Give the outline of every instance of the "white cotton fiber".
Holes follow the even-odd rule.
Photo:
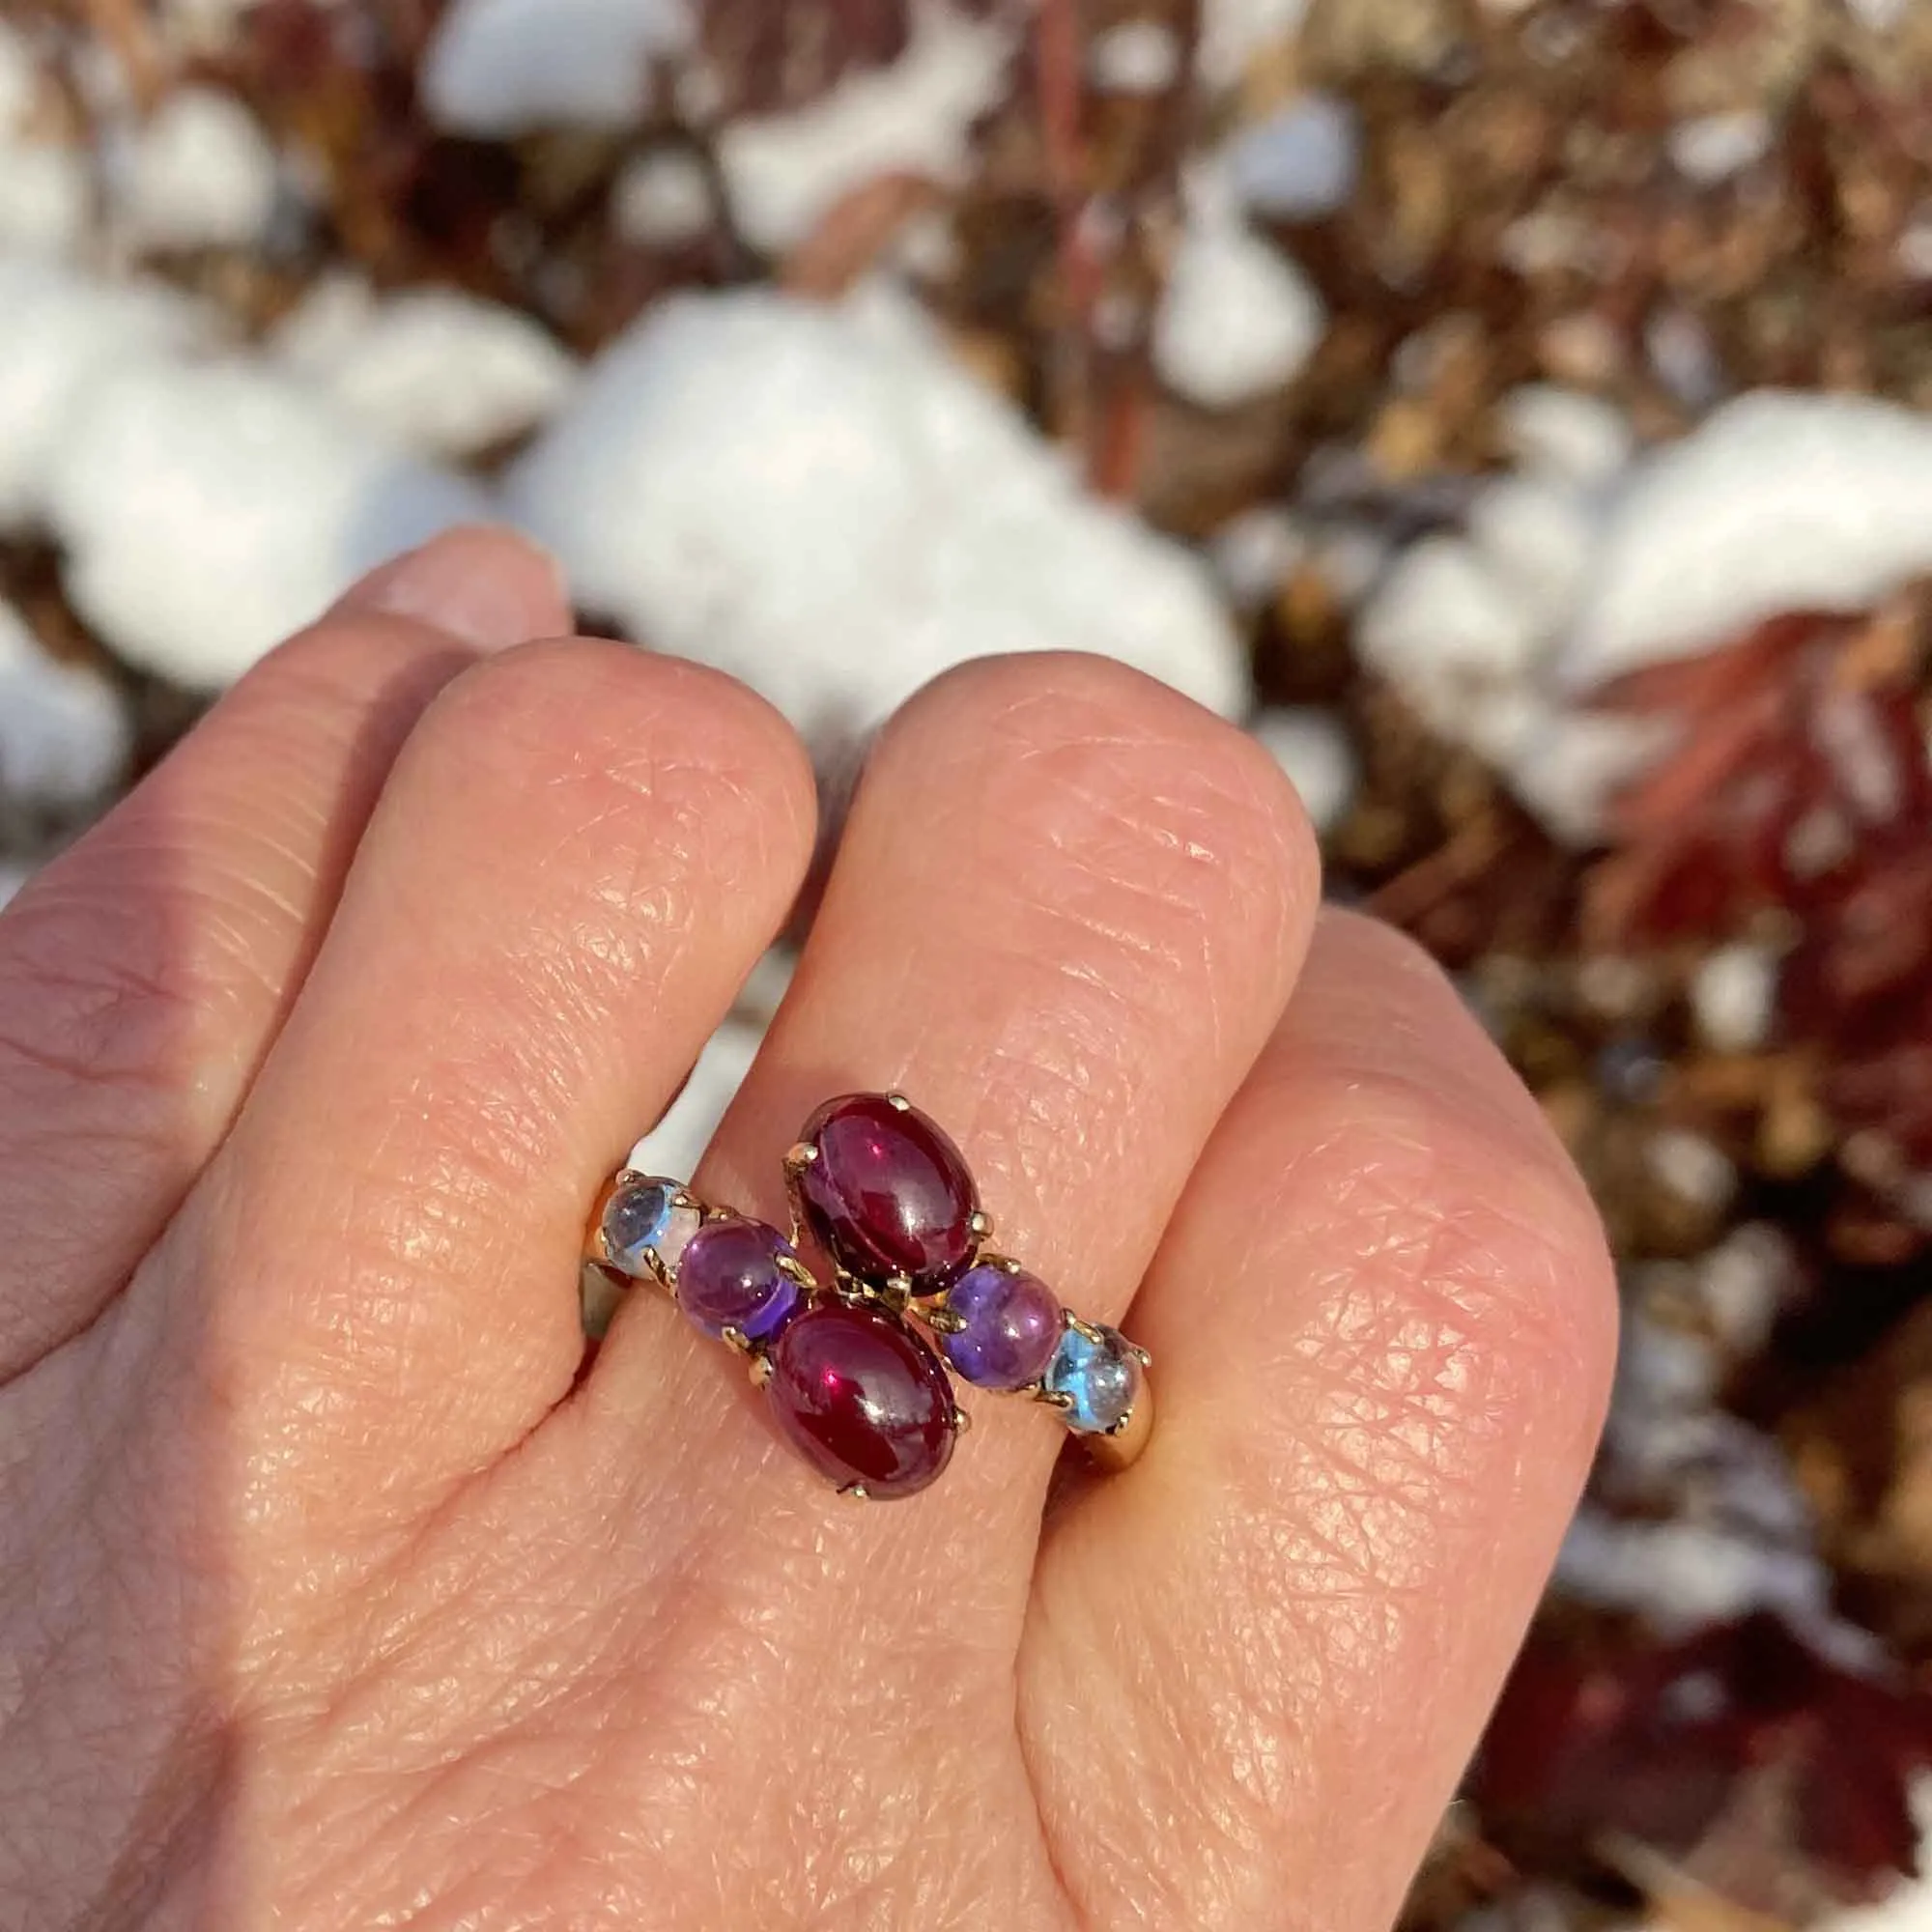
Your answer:
[[[398,448],[323,398],[260,366],[235,361],[191,366],[139,365],[99,379],[69,419],[49,477],[53,524],[66,550],[65,580],[78,611],[125,659],[193,688],[212,689],[227,683],[288,633],[316,617],[357,575],[445,527],[487,516],[488,504],[478,488]]]
[[[861,299],[828,308],[765,291],[679,298],[650,312],[592,365],[574,400],[506,479],[513,513],[562,560],[582,604],[619,619],[638,639],[724,667],[764,692],[828,753],[852,743],[934,674],[973,657],[1057,648],[1099,652],[1141,668],[1231,716],[1249,702],[1244,659],[1204,566],[1122,511],[1092,500],[1023,419],[954,362],[931,331],[898,305]]]

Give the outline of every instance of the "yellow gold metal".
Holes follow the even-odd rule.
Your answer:
[[[771,1378],[775,1371],[769,1357],[761,1354],[752,1356],[749,1373],[751,1381],[753,1387],[762,1389]]]
[[[782,1166],[788,1176],[794,1176],[819,1159],[819,1151],[814,1143],[799,1142],[790,1147],[782,1158]]]
[[[903,1112],[910,1111],[911,1103],[903,1094],[892,1090],[885,1096],[888,1104],[896,1111]]]
[[[1113,1473],[1125,1468],[1144,1452],[1152,1434],[1154,1415],[1153,1398],[1150,1387],[1144,1383],[1126,1414],[1107,1432],[1079,1436],[1082,1446],[1101,1468]]]
[[[994,1225],[992,1218],[983,1211],[976,1209],[969,1218],[969,1226],[971,1233],[979,1239],[983,1240],[992,1235]]]
[[[747,1355],[752,1354],[752,1346],[749,1339],[742,1330],[734,1325],[727,1325],[721,1330],[721,1339],[735,1351]]]
[[[586,1259],[581,1269],[580,1307],[582,1329],[587,1339],[601,1341],[608,1332],[611,1323],[630,1286],[628,1280],[597,1262]]]
[[[611,1265],[611,1255],[604,1232],[604,1224],[610,1208],[616,1194],[634,1177],[627,1168],[612,1176],[599,1192],[592,1204],[584,1234],[583,1257],[586,1261],[604,1265]]]

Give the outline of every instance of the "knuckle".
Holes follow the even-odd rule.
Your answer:
[[[1149,829],[1170,829],[1162,820],[1212,821],[1226,841],[1251,840],[1261,863],[1307,867],[1313,863],[1314,835],[1298,797],[1273,759],[1251,736],[1144,673],[1108,659],[1067,652],[980,659],[945,674],[919,693],[886,728],[882,741],[888,757],[952,764],[961,756],[1011,771],[1048,760],[1127,780],[1133,798],[1151,813]]]
[[[1006,867],[997,883],[1017,910],[1030,907],[1067,925],[1076,941],[1084,924],[1115,936],[1115,952],[1144,952],[1197,971],[1203,952],[1249,937],[1264,953],[1284,953],[1319,895],[1319,856],[1303,808],[1271,757],[1247,735],[1150,678],[1102,658],[1056,655],[988,659],[961,668],[925,688],[885,729],[866,780],[900,801],[927,799],[938,831],[953,820],[980,850],[998,849]]]
[[[58,866],[33,882],[0,917],[0,1065],[21,1079],[37,1073],[92,1084],[133,1083],[158,1088],[180,1070],[201,1030],[198,981],[185,952],[118,893],[70,891]]]
[[[809,760],[784,720],[748,688],[717,671],[600,640],[569,639],[523,646],[484,661],[449,685],[427,713],[412,754],[421,783],[485,809],[510,800],[526,822],[548,815],[560,838],[591,828],[607,838],[619,826],[638,835],[632,844],[706,867],[761,866],[781,849],[787,858],[810,845],[815,807]]]

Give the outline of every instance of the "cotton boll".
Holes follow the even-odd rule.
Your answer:
[[[1770,1223],[1752,1222],[1736,1229],[1697,1263],[1696,1300],[1719,1344],[1732,1360],[1754,1357],[1767,1344],[1776,1321],[1802,1279],[1790,1238]]]
[[[233,361],[200,366],[139,365],[99,380],[68,419],[48,482],[54,526],[67,551],[65,582],[81,613],[125,659],[191,688],[212,689],[230,681],[282,637],[313,619],[362,572],[450,526],[485,517],[488,503],[474,487],[398,449],[323,399],[264,369]]]
[[[1655,1177],[1671,1192],[1688,1204],[1716,1211],[1727,1205],[1735,1192],[1738,1178],[1735,1164],[1716,1144],[1703,1135],[1682,1128],[1663,1128],[1652,1135],[1645,1151],[1646,1163]]]
[[[1746,170],[1769,153],[1776,131],[1768,116],[1759,108],[1701,115],[1678,124],[1668,136],[1667,149],[1673,165],[1685,178],[1701,185],[1713,185]]]
[[[420,75],[422,97],[432,122],[448,131],[489,139],[510,138],[544,127],[624,128],[643,119],[652,62],[682,50],[691,39],[691,22],[683,0],[456,0],[442,16],[427,51]]]
[[[0,248],[50,255],[71,255],[86,238],[93,216],[93,190],[85,156],[73,148],[54,142],[35,142],[0,137]]]
[[[1239,513],[1214,533],[1208,551],[1217,577],[1235,608],[1248,612],[1259,609],[1276,595],[1291,573],[1309,554],[1309,536],[1291,512],[1279,505],[1259,505]]]
[[[964,256],[957,224],[951,213],[938,207],[926,207],[910,213],[898,226],[882,260],[882,266],[910,284],[930,286],[949,283],[961,272]]]
[[[585,606],[615,615],[638,638],[729,669],[771,696],[832,763],[927,678],[970,659],[1023,649],[1083,649],[1114,656],[1163,678],[1225,714],[1247,708],[1244,658],[1202,566],[1127,515],[1083,497],[1057,457],[1013,410],[960,369],[916,315],[868,298],[829,308],[765,291],[677,298],[650,311],[593,364],[569,406],[507,477],[512,510],[561,559]]]
[[[1508,450],[1520,463],[1563,481],[1584,487],[1604,485],[1615,479],[1630,462],[1634,448],[1634,433],[1628,418],[1611,404],[1581,391],[1546,384],[1520,386],[1502,399],[1500,418]]]
[[[1504,778],[1520,803],[1561,842],[1585,848],[1602,838],[1610,801],[1669,743],[1669,727],[1653,721],[1570,710],[1547,686],[1552,615],[1567,608],[1586,556],[1576,506],[1558,487],[1517,478],[1493,486],[1471,523],[1476,542],[1447,535],[1427,539],[1401,554],[1362,610],[1356,641],[1363,663],[1396,687],[1431,730],[1473,752]]]
[[[1117,24],[1094,37],[1088,58],[1088,76],[1097,92],[1121,95],[1159,95],[1173,86],[1180,70],[1180,47],[1172,28],[1154,20],[1133,19]]]
[[[104,794],[124,771],[130,745],[129,723],[118,694],[97,672],[53,660],[42,648],[18,611],[0,599],[0,796],[18,805],[69,811]]]
[[[1264,238],[1235,221],[1211,214],[1191,221],[1178,248],[1153,327],[1153,360],[1161,379],[1179,394],[1208,409],[1229,409],[1284,386],[1301,370],[1323,334],[1327,321],[1319,296],[1300,269]]]
[[[134,136],[120,170],[120,204],[134,242],[154,250],[186,250],[209,247],[246,248],[260,242],[277,205],[279,158],[260,125],[237,98],[209,87],[185,86],[169,94]]]
[[[33,127],[35,112],[47,82],[41,55],[23,34],[0,19],[0,248],[50,254],[71,253],[85,236],[92,211],[92,187],[85,155],[72,146],[38,133]]]
[[[1781,611],[1864,609],[1932,567],[1932,420],[1904,407],[1861,397],[1762,390],[1729,403],[1685,439],[1653,452],[1635,469],[1611,513],[1590,591],[1562,663],[1571,686],[1584,690],[1653,662],[1695,656]]]
[[[18,533],[35,527],[43,516],[46,480],[72,408],[104,372],[174,355],[210,335],[213,327],[205,312],[158,284],[97,282],[52,262],[0,253],[0,532]]]
[[[1606,1609],[1640,1612],[1662,1636],[1681,1636],[1761,1610],[1774,1610],[1802,1628],[1824,1623],[1829,1617],[1830,1575],[1811,1548],[1767,1546],[1757,1534],[1714,1520],[1619,1521],[1594,1506],[1584,1505],[1574,1521],[1557,1559],[1556,1582],[1567,1595]]]
[[[1518,474],[1485,486],[1470,508],[1467,524],[1470,541],[1548,636],[1567,626],[1576,612],[1595,552],[1602,520],[1582,494],[1561,482]]]
[[[1643,1270],[1636,1279],[1642,1292],[1626,1307],[1621,1330],[1613,1396],[1613,1421],[1620,1442],[1625,1433],[1652,1431],[1672,1413],[1705,1410],[1715,1404],[1725,1367],[1709,1337],[1696,1329],[1659,1320],[1648,1309],[1649,1293],[1662,1276],[1674,1287],[1688,1271],[1676,1264],[1660,1264]]]
[[[0,18],[0,135],[19,131],[33,112],[43,82],[41,61],[25,37],[6,20]]]
[[[364,283],[324,282],[279,330],[274,344],[287,366],[316,381],[354,413],[412,448],[440,456],[469,456],[522,436],[551,415],[568,394],[577,364],[544,329],[515,310],[456,291],[421,288],[378,301]]]
[[[1692,309],[1668,306],[1654,313],[1644,327],[1644,343],[1650,364],[1658,379],[1685,408],[1702,414],[1714,406],[1725,386],[1725,373],[1707,325]]]
[[[1494,759],[1518,800],[1558,842],[1581,850],[1602,842],[1606,834],[1610,808],[1617,797],[1671,743],[1671,726],[1659,721],[1566,709],[1545,696],[1526,699],[1526,711],[1506,755]]]
[[[1712,1046],[1723,1052],[1750,1052],[1764,1045],[1775,1016],[1779,972],[1776,956],[1763,946],[1742,942],[1715,950],[1699,966],[1691,981],[1690,1004],[1701,1037]]]
[[[941,0],[916,0],[910,43],[896,61],[883,69],[850,74],[821,99],[790,113],[734,119],[719,132],[718,161],[739,229],[756,247],[780,254],[803,241],[844,195],[887,174],[907,173],[948,183],[962,179],[971,157],[970,133],[976,122],[997,104],[1005,91],[1014,40],[1007,26],[955,14]]]
[[[1328,525],[1311,537],[1307,562],[1328,593],[1342,608],[1355,609],[1376,590],[1389,567],[1395,547],[1385,529],[1366,521],[1345,521]]]
[[[1361,783],[1361,761],[1344,722],[1333,712],[1314,707],[1285,707],[1263,711],[1252,724],[1254,734],[1274,756],[1294,786],[1318,834],[1325,834],[1341,823],[1352,807]]]
[[[366,276],[355,270],[328,270],[319,275],[270,334],[267,345],[272,355],[292,371],[305,377],[326,379],[330,371],[351,355],[365,339],[380,304],[377,293]]]
[[[1296,37],[1308,9],[1308,0],[1204,0],[1198,64],[1201,78],[1212,89],[1236,86],[1261,58],[1285,46]]]
[[[1330,95],[1311,94],[1244,129],[1230,144],[1225,160],[1240,201],[1260,215],[1285,220],[1312,220],[1333,213],[1346,205],[1355,188],[1360,167],[1361,129],[1357,113],[1349,102]]]
[[[711,178],[696,155],[683,149],[659,149],[628,160],[613,185],[611,204],[612,224],[622,240],[642,247],[668,247],[690,242],[707,233],[718,217]]]
[[[1401,555],[1362,611],[1356,640],[1364,663],[1399,689],[1432,727],[1460,743],[1465,738],[1471,701],[1485,691],[1518,687],[1534,668],[1542,651],[1543,635],[1534,617],[1486,559],[1468,542],[1440,535],[1416,544]]]

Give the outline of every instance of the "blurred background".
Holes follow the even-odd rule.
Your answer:
[[[589,626],[717,662],[759,685],[805,731],[835,799],[878,719],[937,670],[988,650],[1072,647],[1123,657],[1256,730],[1297,782],[1323,834],[1333,892],[1407,927],[1440,956],[1531,1083],[1591,1179],[1623,1263],[1625,1354],[1607,1445],[1523,1660],[1409,1907],[1413,1928],[1663,1926],[1690,1932],[1932,1926],[1917,1869],[1932,1804],[1932,3],[1915,0],[6,0],[0,7],[0,898],[119,794],[234,676],[369,565],[454,521],[510,518],[555,550]],[[651,1146],[654,1166],[688,1170],[784,982],[783,952],[767,961]]]

